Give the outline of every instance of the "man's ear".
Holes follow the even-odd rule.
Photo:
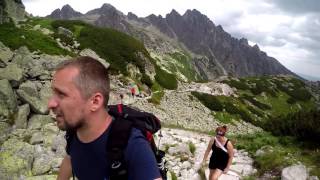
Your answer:
[[[90,111],[94,112],[101,108],[103,105],[104,99],[103,95],[99,92],[98,92],[93,95],[92,96],[90,99],[90,103],[91,107],[90,106]]]

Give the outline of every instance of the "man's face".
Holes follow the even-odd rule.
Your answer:
[[[88,111],[87,104],[88,101],[83,98],[79,90],[76,86],[73,80],[78,74],[79,70],[74,67],[66,67],[66,68],[58,71],[54,74],[52,84],[52,88],[53,94],[48,103],[48,108],[53,111],[56,116],[56,122],[59,129],[64,130],[75,130],[83,125],[85,121],[85,116]]]

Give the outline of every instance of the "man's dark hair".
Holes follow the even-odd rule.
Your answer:
[[[94,93],[99,92],[103,95],[104,99],[104,106],[107,107],[108,102],[109,98],[110,86],[110,82],[107,69],[102,63],[95,59],[91,57],[87,56],[82,56],[64,61],[57,66],[56,71],[57,71],[70,67],[74,67],[78,69],[79,70],[79,74],[74,78],[74,82],[77,87],[79,90],[83,98],[87,99],[94,94]]]

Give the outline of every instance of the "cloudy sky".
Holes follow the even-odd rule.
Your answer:
[[[132,12],[140,17],[144,17],[152,14],[165,16],[168,12],[169,14],[173,8],[182,15],[188,9],[196,9],[207,16],[217,25],[222,25],[224,29],[236,38],[246,37],[251,45],[258,44],[261,50],[265,51],[268,55],[276,58],[289,69],[296,73],[314,77],[320,81],[320,0],[221,0],[156,0],[92,0],[88,1],[72,0],[22,0],[26,8],[26,11],[34,15],[43,16],[50,14],[54,9],[59,8],[66,4],[70,5],[77,11],[84,13],[95,8],[101,7],[103,3],[109,3],[125,14]]]

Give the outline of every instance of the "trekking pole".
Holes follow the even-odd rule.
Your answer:
[[[163,136],[161,130],[159,132],[159,136],[158,134],[159,138],[158,145],[157,149],[159,150],[160,146],[160,141]]]

